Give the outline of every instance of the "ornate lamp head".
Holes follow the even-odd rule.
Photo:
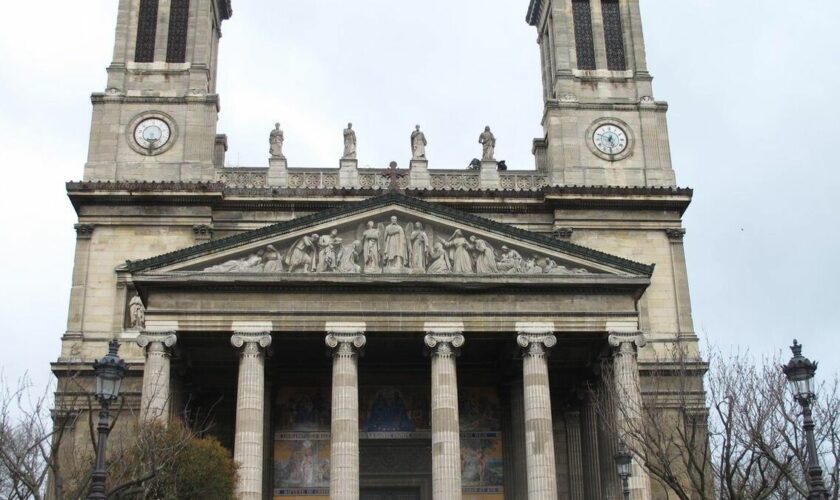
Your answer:
[[[818,363],[812,361],[802,355],[802,345],[795,339],[793,345],[790,347],[793,355],[788,364],[783,366],[782,369],[793,389],[797,399],[810,399],[814,397],[814,388],[813,381]]]
[[[116,400],[119,395],[122,379],[124,378],[127,368],[125,361],[118,356],[119,342],[115,339],[109,343],[109,353],[102,358],[94,362],[93,366],[96,379],[96,390],[95,394],[98,399],[103,402],[108,402]]]
[[[623,479],[629,478],[631,475],[631,471],[632,455],[627,448],[625,443],[621,442],[619,445],[619,451],[614,457],[619,476]]]

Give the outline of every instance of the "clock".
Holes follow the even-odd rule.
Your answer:
[[[154,153],[163,148],[168,144],[171,138],[171,129],[168,123],[163,119],[156,117],[150,117],[142,120],[135,126],[133,136],[135,143],[141,148],[150,153]]]
[[[595,129],[593,136],[593,140],[596,148],[602,153],[609,156],[614,156],[619,155],[627,149],[629,141],[626,132],[619,126],[612,124],[604,124]]]

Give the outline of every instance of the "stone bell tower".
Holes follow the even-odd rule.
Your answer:
[[[217,59],[222,22],[231,16],[231,0],[120,0],[112,64],[107,68],[108,78],[106,92],[92,94],[93,112],[89,151],[84,180],[202,181],[213,180],[215,167],[225,148],[224,137],[215,135],[220,102],[216,90]]]
[[[531,0],[526,21],[537,29],[541,56],[545,109],[543,117],[544,137],[533,142],[537,169],[550,174],[552,182],[560,185],[675,186],[676,180],[672,169],[666,119],[667,103],[655,100],[646,61],[639,0]]]

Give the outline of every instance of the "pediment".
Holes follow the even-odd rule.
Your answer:
[[[146,260],[127,263],[127,270],[133,274],[199,275],[207,278],[236,276],[241,280],[294,280],[306,277],[363,278],[367,280],[457,277],[464,280],[511,278],[532,278],[536,279],[628,277],[649,278],[654,267],[631,261],[456,210],[394,193],[382,196],[200,245]]]

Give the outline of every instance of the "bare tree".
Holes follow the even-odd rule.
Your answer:
[[[757,360],[747,353],[724,355],[714,350],[707,354],[708,365],[682,344],[677,343],[655,362],[642,365],[641,390],[643,397],[642,406],[623,404],[611,372],[605,370],[602,383],[611,397],[600,399],[598,411],[613,437],[624,441],[648,472],[667,494],[684,500],[715,498],[720,500],[787,499],[807,497],[807,458],[799,408],[780,368],[780,357]],[[837,375],[820,386],[814,410],[818,424],[817,442],[832,499],[838,499],[838,462],[840,446],[840,400]]]
[[[94,419],[98,406],[78,375],[63,379],[63,392],[71,396],[52,399],[52,384],[35,398],[32,382],[25,376],[13,388],[4,380],[0,381],[0,498],[12,500],[73,499],[84,498],[90,486],[90,474],[94,464],[97,435]],[[172,475],[185,451],[195,446],[197,438],[209,429],[209,420],[192,417],[192,424],[201,421],[200,429],[178,422],[168,426],[157,422],[136,424],[137,416],[126,410],[123,399],[112,412],[111,428],[121,438],[108,441],[108,498],[121,499],[170,498],[176,481]],[[215,462],[228,476],[237,472],[231,464]],[[83,425],[86,438],[80,443],[71,435]],[[209,447],[218,454],[222,447]],[[117,426],[122,418],[122,428]]]

